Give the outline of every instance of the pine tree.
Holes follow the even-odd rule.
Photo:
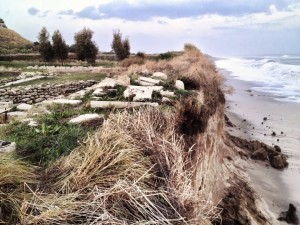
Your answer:
[[[62,64],[65,59],[67,59],[68,55],[68,48],[59,30],[55,30],[52,37],[53,47],[54,57],[56,60],[60,60]]]

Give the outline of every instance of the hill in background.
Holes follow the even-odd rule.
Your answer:
[[[5,23],[3,19],[0,19],[0,54],[25,53],[30,52],[32,52],[33,44],[33,43],[26,39],[16,32],[6,27]]]

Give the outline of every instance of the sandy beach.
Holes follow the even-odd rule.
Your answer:
[[[242,166],[248,174],[254,187],[259,195],[265,200],[274,217],[278,217],[279,213],[288,209],[289,203],[293,203],[297,208],[297,213],[300,217],[300,131],[300,122],[299,118],[300,112],[300,104],[292,102],[274,100],[274,96],[268,93],[263,93],[254,91],[250,88],[260,85],[258,83],[246,82],[235,78],[225,71],[220,71],[226,78],[226,85],[231,85],[234,89],[234,93],[226,96],[227,102],[226,109],[226,113],[232,123],[237,126],[233,128],[227,128],[230,134],[250,140],[258,140],[270,145],[277,145],[281,147],[283,153],[287,155],[289,164],[288,168],[280,171],[267,166],[265,164],[251,160],[242,162]]]

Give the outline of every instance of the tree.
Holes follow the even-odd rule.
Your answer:
[[[95,63],[96,57],[98,52],[98,48],[95,42],[93,40],[92,42],[93,31],[87,28],[84,28],[84,29],[75,34],[74,38],[75,40],[75,51],[77,59],[82,61],[86,60],[89,63]]]
[[[122,35],[119,30],[113,32],[113,40],[111,46],[114,52],[115,53],[118,60],[122,60],[129,57],[130,55],[130,44],[128,38],[124,38],[126,39],[122,40]]]
[[[43,60],[44,61],[48,62],[53,60],[54,56],[54,54],[52,46],[49,40],[49,34],[46,28],[44,27],[43,27],[39,34],[38,38],[39,40],[39,52]]]
[[[54,58],[61,61],[62,65],[65,59],[67,59],[68,55],[68,48],[59,30],[55,30],[52,37],[53,46]]]

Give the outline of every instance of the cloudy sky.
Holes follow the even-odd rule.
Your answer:
[[[232,0],[228,1],[222,0],[104,0],[51,0],[47,1],[41,0],[0,0],[0,18],[4,19],[8,27],[15,30],[31,41],[36,41],[38,33],[44,25],[52,35],[54,30],[59,29],[69,45],[73,43],[74,33],[80,30],[84,27],[88,27],[94,31],[94,39],[102,51],[109,51],[113,30],[120,29],[124,36],[129,37],[133,52],[142,51],[151,53],[172,50],[181,50],[184,44],[188,42],[197,45],[203,52],[217,56],[250,55],[291,54],[300,54],[300,0]]]

